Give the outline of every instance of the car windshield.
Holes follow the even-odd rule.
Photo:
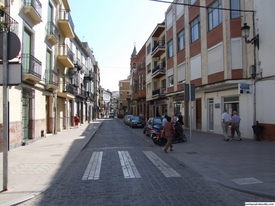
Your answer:
[[[154,118],[154,124],[161,125],[162,125],[162,120],[160,118],[156,118],[155,120]]]
[[[133,115],[132,120],[139,120],[139,117],[138,116],[134,116]]]
[[[129,120],[132,116],[133,115],[128,115],[127,117]]]

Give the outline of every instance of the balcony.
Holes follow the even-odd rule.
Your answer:
[[[163,54],[165,53],[165,40],[160,40],[156,42],[152,50],[151,56],[154,57],[159,57]]]
[[[25,81],[29,82],[33,84],[36,84],[41,81],[42,65],[42,64],[40,61],[30,54],[23,53],[22,56],[22,61],[21,63],[23,76],[22,77],[23,81]]]
[[[75,98],[74,94],[76,93],[76,88],[71,84],[67,82],[65,85],[65,87],[63,91],[64,92],[58,92],[58,96],[61,97],[70,99],[74,99]]]
[[[64,44],[59,44],[58,47],[58,51],[57,58],[60,63],[65,67],[72,68],[74,67],[74,55],[70,48],[69,49],[68,45]]]
[[[58,29],[56,25],[52,22],[48,22],[47,24],[46,31],[46,38],[51,45],[52,46],[58,43]]]
[[[152,97],[165,98],[166,96],[166,88],[163,87],[152,91]]]
[[[54,70],[48,70],[50,69],[46,70],[46,75],[45,73],[46,80],[45,78],[46,88],[49,90],[54,90],[58,89],[58,73]]]
[[[165,75],[166,74],[166,70],[164,66],[163,68],[163,64],[159,65],[157,65],[157,66],[153,68],[152,73],[152,78],[160,78],[160,77]]]
[[[80,88],[78,88],[76,92],[76,96],[80,96],[78,97],[85,99],[89,96],[88,95],[85,90],[84,90]]]
[[[86,75],[85,73],[84,80],[90,81],[94,80],[94,72],[90,70],[89,71]]]
[[[59,28],[62,32],[65,38],[73,38],[75,37],[74,32],[74,26],[70,13],[65,10],[61,10],[59,11],[59,15],[58,22]]]
[[[18,35],[18,22],[6,13],[5,12],[1,10],[3,12],[1,18],[2,16],[0,23],[0,32],[6,31],[8,32],[12,32],[17,35]],[[4,16],[5,14],[5,18]]]
[[[76,70],[79,71],[82,69],[81,63],[79,58],[75,58],[74,64],[74,68],[78,69]]]
[[[42,5],[39,0],[24,0],[22,9],[24,14],[29,18],[30,18],[34,25],[36,25],[42,22]]]

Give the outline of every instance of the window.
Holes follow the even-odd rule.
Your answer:
[[[168,87],[172,87],[174,84],[174,75],[172,75],[168,77]]]
[[[185,47],[185,31],[184,30],[178,33],[178,51],[180,51],[184,49]]]
[[[208,25],[209,31],[216,27],[220,24],[222,23],[222,10],[219,9],[222,7],[222,3],[221,0],[218,0],[209,7],[212,7],[208,9]]]
[[[147,65],[147,73],[148,75],[151,71],[151,63]]]
[[[192,43],[198,39],[200,38],[200,20],[198,16],[197,18],[190,23],[191,35],[191,43]]]
[[[168,58],[172,57],[173,55],[173,40],[172,40],[168,42]]]
[[[239,10],[240,10],[240,0],[230,0],[230,9]],[[240,11],[231,11],[230,16],[231,14],[231,19],[234,18],[238,18],[242,15],[240,15]]]
[[[198,0],[190,0],[190,4],[192,5]]]
[[[151,54],[151,45],[150,43],[147,47],[147,55]]]
[[[180,0],[176,3],[179,3],[176,5],[176,9],[177,17],[182,13],[184,13],[184,5],[180,5],[184,3],[184,0]]]

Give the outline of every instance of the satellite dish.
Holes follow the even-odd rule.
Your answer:
[[[8,49],[8,60],[10,60],[16,57],[19,53],[21,48],[20,44],[21,44],[20,40],[17,35],[11,32],[7,32],[8,43],[7,47]],[[0,35],[0,59],[3,59],[3,36],[4,32],[1,32]]]

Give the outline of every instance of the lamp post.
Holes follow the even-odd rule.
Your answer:
[[[253,121],[254,125],[252,126],[254,133],[254,138],[256,141],[260,141],[258,132],[257,135],[255,131],[259,126],[257,121],[256,120],[256,84],[258,80],[258,78],[256,78],[259,73],[257,67],[258,67],[257,60],[257,55],[256,46],[259,51],[259,34],[255,34],[255,28],[254,11],[253,14],[253,39],[252,37],[249,41],[250,25],[249,27],[245,22],[241,28],[242,32],[242,35],[245,40],[246,44],[253,44],[254,46],[254,65],[250,66],[250,71],[252,79],[254,79],[254,86],[253,105],[253,113],[254,111],[253,117]]]
[[[250,40],[248,39],[250,30],[250,26],[247,25],[247,23],[244,23],[243,27],[241,27],[242,33],[243,38],[244,38],[246,43],[249,44],[254,44],[255,47],[256,45],[259,50],[259,34],[256,35],[251,39]]]

